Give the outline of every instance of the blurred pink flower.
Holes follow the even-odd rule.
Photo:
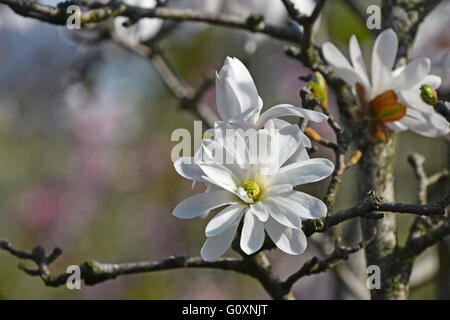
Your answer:
[[[60,188],[44,186],[33,186],[19,195],[14,207],[15,216],[28,228],[35,232],[41,232],[45,233],[52,229],[53,227],[59,220],[64,206],[64,193]]]

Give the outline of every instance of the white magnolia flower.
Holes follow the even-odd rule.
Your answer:
[[[114,31],[119,38],[123,41],[127,43],[132,45],[147,41],[154,37],[159,31],[161,27],[163,22],[161,19],[149,18],[142,18],[136,23],[131,26],[127,27],[123,25],[129,19],[126,17],[119,17],[114,18]],[[157,0],[124,0],[125,3],[129,5],[145,8],[154,8],[157,4]]]
[[[181,175],[190,180],[209,183],[207,192],[184,199],[173,211],[173,215],[182,219],[191,219],[217,208],[222,208],[209,222],[205,231],[207,239],[201,251],[202,258],[207,261],[214,261],[224,254],[231,245],[242,219],[243,223],[240,238],[240,247],[247,254],[255,253],[262,247],[266,232],[278,248],[289,254],[302,254],[307,244],[306,238],[301,228],[303,219],[316,219],[326,215],[327,207],[322,201],[305,193],[293,190],[295,186],[322,180],[331,174],[334,169],[333,163],[326,159],[311,159],[287,165],[286,162],[301,144],[301,139],[297,125],[290,125],[280,130],[278,134],[274,134],[273,122],[269,122],[267,126],[271,129],[255,131],[259,138],[268,137],[268,153],[262,158],[243,137],[234,129],[231,135],[225,129],[233,128],[227,125],[217,127],[214,140],[204,140],[203,145],[205,159],[201,161],[191,158],[181,158],[175,162],[175,169]],[[213,150],[222,150],[226,153],[227,165],[222,161],[217,161],[213,155]],[[229,150],[244,150],[244,152],[234,152]]]
[[[398,131],[409,130],[428,137],[435,137],[444,135],[449,132],[449,125],[442,116],[436,113],[433,108],[424,104],[420,99],[420,85],[427,84],[434,88],[439,87],[441,80],[438,76],[429,75],[430,63],[429,58],[420,58],[415,60],[403,67],[393,70],[397,52],[398,44],[397,36],[391,28],[380,33],[375,42],[372,53],[371,72],[370,79],[367,71],[358,42],[355,36],[351,38],[349,47],[351,64],[337,48],[332,43],[324,43],[323,48],[324,57],[342,79],[355,88],[363,112],[372,118],[372,126],[369,133],[375,139],[387,140],[387,128]]]
[[[323,122],[329,118],[324,114],[319,112],[308,110],[288,104],[281,104],[270,108],[261,114],[263,106],[263,102],[259,95],[250,73],[244,65],[239,59],[227,57],[223,67],[216,75],[216,100],[218,113],[221,119],[227,122],[235,128],[241,128],[246,129],[250,128],[259,129],[264,127],[267,121],[273,120],[276,128],[281,129],[291,124],[278,118],[289,116],[301,117],[313,122]],[[304,146],[311,147],[311,143],[307,137],[302,133],[300,133]],[[294,157],[306,156],[306,152],[300,152]]]

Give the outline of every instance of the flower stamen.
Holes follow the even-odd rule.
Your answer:
[[[243,184],[243,188],[247,195],[247,196],[253,200],[255,200],[259,197],[260,193],[260,188],[258,184],[256,182],[252,181],[248,181]]]

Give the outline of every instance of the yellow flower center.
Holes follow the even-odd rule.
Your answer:
[[[252,181],[248,181],[244,183],[243,188],[247,194],[250,199],[255,200],[259,197],[260,193],[260,188],[258,184],[256,182]]]

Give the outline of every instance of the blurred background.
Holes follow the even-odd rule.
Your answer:
[[[173,255],[198,255],[205,239],[204,230],[207,221],[199,219],[184,221],[175,218],[170,214],[177,203],[201,189],[190,190],[191,183],[176,174],[169,155],[175,143],[169,139],[173,130],[184,127],[193,132],[194,114],[180,108],[180,103],[166,87],[149,60],[134,54],[108,39],[94,40],[83,35],[74,37],[67,29],[16,16],[7,6],[0,5],[0,237],[10,240],[16,247],[28,250],[38,244],[49,250],[58,245],[65,253],[51,266],[52,272],[63,272],[67,266],[93,259],[103,262],[124,262],[161,259]],[[309,71],[284,54],[285,43],[233,30],[185,22],[174,28],[166,23],[162,27],[172,29],[160,40],[167,60],[185,81],[194,87],[201,85],[206,75],[220,69],[226,56],[234,56],[246,62],[266,107],[281,103],[300,105],[299,91],[304,84],[298,78]],[[102,284],[71,291],[66,288],[45,288],[40,279],[27,276],[17,269],[18,259],[0,251],[0,299],[266,299],[270,298],[255,280],[235,273],[213,270],[176,270],[122,277]],[[426,172],[433,173],[448,166],[446,139],[429,139],[410,133],[401,133],[396,162],[396,196],[398,201],[417,203],[417,185],[413,172],[405,160],[413,150],[426,155]],[[358,272],[362,256],[358,252],[341,271],[303,278],[294,288],[295,298],[302,299],[364,298],[364,280]],[[329,1],[318,25],[315,35],[318,45],[330,39],[346,52],[350,35],[356,34],[369,63],[373,35],[343,0]],[[431,248],[418,261],[413,277],[412,298],[429,299],[450,297],[439,285],[450,258],[442,253],[449,246],[441,243],[441,248]],[[186,0],[169,1],[170,5],[211,10],[224,10],[245,16],[250,12],[266,14],[275,23],[283,24],[287,20],[284,12],[273,9],[273,0],[228,0],[212,5],[213,1]],[[269,257],[276,271],[284,278],[297,269],[304,261],[321,252],[316,245],[320,238],[310,240],[306,254],[293,257],[271,250]],[[445,78],[444,88],[450,87],[445,65],[450,44],[450,28],[441,25],[434,51],[425,53],[432,58],[435,71]],[[357,168],[352,168],[346,173],[335,211],[355,204],[358,197]],[[355,220],[338,228],[351,243],[358,241],[359,231]],[[215,90],[213,85],[204,95],[202,102],[215,114]],[[399,238],[403,242],[413,217],[401,214]],[[326,187],[327,181],[306,187],[314,196],[323,197]],[[339,273],[350,272],[357,289],[339,281]],[[324,124],[314,128],[333,141],[332,131]],[[379,4],[380,1],[357,1],[363,13],[368,4]],[[321,148],[313,155],[333,158],[333,154]],[[431,202],[440,196],[437,190],[430,197]],[[418,44],[413,55],[423,55]],[[443,19],[448,23],[448,10]],[[52,5],[58,1],[46,0]]]

